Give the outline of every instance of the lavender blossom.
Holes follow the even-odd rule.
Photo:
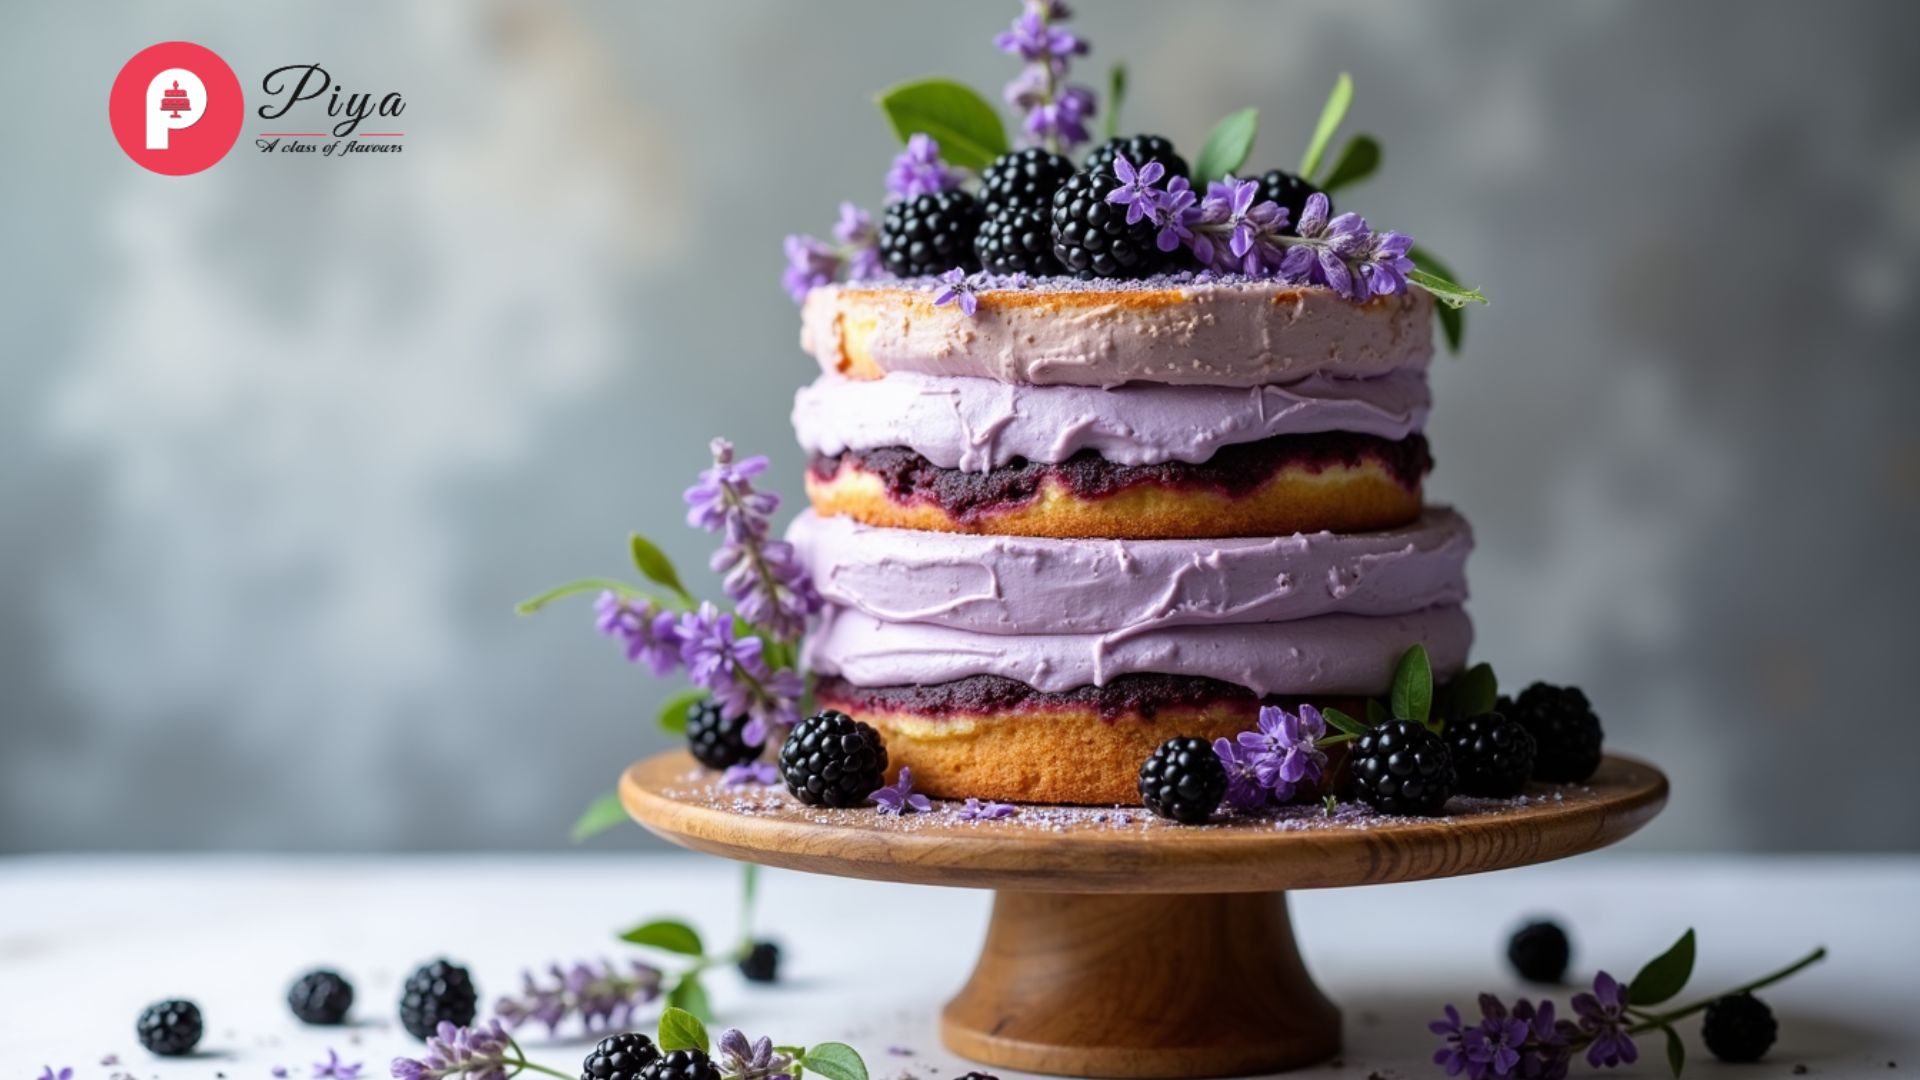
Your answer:
[[[1373,234],[1363,217],[1349,212],[1328,220],[1330,205],[1325,195],[1316,192],[1308,197],[1297,228],[1298,236],[1287,240],[1289,246],[1278,270],[1283,279],[1299,284],[1322,284],[1358,304],[1373,296],[1395,295],[1407,289],[1407,274],[1416,267],[1408,254],[1414,240],[1409,236],[1392,232]]]
[[[542,1022],[551,1036],[568,1017],[578,1016],[585,1031],[625,1025],[635,1012],[657,998],[661,991],[661,971],[640,961],[630,961],[625,969],[604,961],[597,965],[579,962],[566,967],[556,962],[547,968],[550,981],[542,982],[530,971],[523,973],[521,995],[503,998],[495,1004],[495,1016],[509,1028],[517,1028],[530,1021]]]
[[[722,773],[721,783],[722,787],[734,787],[745,786],[749,784],[772,785],[780,782],[777,767],[772,763],[760,760],[728,766]]]
[[[712,440],[713,464],[685,494],[690,525],[724,535],[723,543],[710,560],[710,568],[724,575],[723,587],[742,617],[784,641],[796,640],[804,630],[807,619],[822,607],[821,598],[790,544],[769,539],[769,516],[779,507],[779,497],[753,489],[752,479],[766,470],[769,461],[762,455],[735,462],[733,445],[723,439]]]
[[[1569,1070],[1571,1055],[1570,1040],[1578,1031],[1571,1022],[1556,1020],[1554,1003],[1543,999],[1537,1007],[1525,998],[1516,1001],[1510,1014],[1529,1028],[1527,1038],[1521,1050],[1519,1073],[1523,1080],[1564,1080]]]
[[[931,803],[927,796],[914,792],[909,767],[903,765],[894,784],[877,789],[869,797],[869,801],[877,804],[882,814],[902,815],[910,811],[924,813],[931,811]]]
[[[1465,1044],[1465,1031],[1460,1013],[1454,1005],[1446,1004],[1443,1018],[1430,1022],[1428,1026],[1432,1033],[1443,1037],[1443,1045],[1433,1053],[1432,1061],[1442,1068],[1448,1076],[1457,1076],[1471,1067]]]
[[[1123,154],[1117,154],[1112,164],[1115,177],[1121,184],[1104,196],[1106,202],[1125,207],[1127,211],[1126,220],[1129,225],[1137,223],[1160,208],[1165,191],[1152,186],[1165,177],[1165,167],[1156,160],[1138,168]]]
[[[788,235],[784,241],[787,264],[782,276],[782,286],[796,303],[802,302],[811,288],[831,283],[839,273],[843,264],[841,258],[832,247],[814,237],[803,235]]]
[[[1018,812],[1016,807],[1010,804],[992,801],[983,802],[977,798],[969,797],[957,812],[957,819],[964,821],[983,821],[1000,820],[1014,815]]]
[[[725,1080],[799,1080],[800,1073],[791,1055],[776,1051],[770,1039],[764,1036],[750,1042],[739,1029],[729,1028],[717,1039],[715,1060]]]
[[[1223,801],[1230,809],[1243,812],[1258,810],[1266,805],[1269,799],[1269,791],[1259,780],[1253,755],[1243,751],[1234,741],[1221,737],[1213,742],[1214,752],[1226,769],[1228,785]]]
[[[1015,19],[1010,29],[997,34],[994,39],[995,46],[1003,52],[1019,56],[1026,61],[1047,63],[1086,53],[1089,47],[1070,31],[1052,24],[1049,10],[1035,10],[1030,8]]]
[[[964,315],[970,318],[975,316],[978,305],[978,284],[970,278],[964,270],[956,267],[946,272],[940,279],[945,288],[934,297],[934,306],[944,306],[950,303],[957,303]]]
[[[1521,1059],[1520,1051],[1531,1031],[1525,1022],[1513,1017],[1499,1000],[1491,995],[1482,994],[1479,999],[1482,1015],[1481,1024],[1462,1033],[1462,1039],[1470,1073],[1476,1077],[1490,1075],[1504,1077],[1515,1070]]]
[[[1288,226],[1289,210],[1271,201],[1255,202],[1260,190],[1256,180],[1239,180],[1231,176],[1211,183],[1198,206],[1184,212],[1189,233],[1185,243],[1198,261],[1209,268],[1222,273],[1240,272],[1258,278],[1277,273],[1284,257],[1282,231]]]
[[[878,247],[879,232],[870,213],[850,202],[840,203],[839,218],[833,229],[834,238],[840,247],[849,280],[865,280],[879,277],[884,273]]]
[[[1258,782],[1282,802],[1290,800],[1303,788],[1317,785],[1323,778],[1327,757],[1314,743],[1326,734],[1326,722],[1315,707],[1303,704],[1295,714],[1274,706],[1263,706],[1259,713],[1257,731],[1240,733],[1237,743],[1250,754]]]
[[[363,1067],[362,1063],[344,1063],[335,1049],[329,1048],[327,1052],[330,1058],[325,1062],[318,1062],[313,1065],[312,1077],[316,1080],[357,1080]]]
[[[662,611],[650,601],[622,596],[612,590],[602,591],[596,602],[597,626],[602,634],[624,641],[628,661],[645,661],[656,677],[671,674],[680,664],[679,642],[674,632],[675,615]]]
[[[73,1069],[69,1066],[63,1067],[57,1072],[50,1066],[43,1066],[43,1071],[38,1080],[73,1080]]]
[[[439,1024],[436,1035],[427,1039],[425,1056],[419,1059],[395,1058],[390,1065],[390,1075],[397,1080],[439,1080],[456,1077],[466,1080],[507,1080],[510,1068],[517,1073],[522,1061],[512,1040],[499,1021],[495,1020],[483,1025],[460,1027],[444,1021]]]
[[[1578,1014],[1578,1029],[1590,1039],[1585,1059],[1595,1068],[1634,1063],[1637,1059],[1637,1048],[1627,1031],[1632,1023],[1627,1014],[1627,990],[1604,970],[1596,975],[1593,992],[1576,994],[1571,1001],[1573,1011]]]
[[[961,175],[942,161],[937,141],[925,133],[916,133],[911,136],[902,152],[894,159],[886,176],[885,185],[889,202],[952,190],[960,185]]]
[[[1097,112],[1097,100],[1090,88],[1066,83],[1070,58],[1088,53],[1087,42],[1057,24],[1071,17],[1065,3],[1030,0],[1008,30],[995,36],[994,43],[1002,52],[1021,57],[1026,63],[1020,73],[1006,86],[1005,96],[1008,103],[1025,114],[1021,128],[1029,141],[1063,153],[1091,138],[1086,122]]]
[[[1175,176],[1169,180],[1165,191],[1160,193],[1149,215],[1157,227],[1156,244],[1162,252],[1172,252],[1184,244],[1194,243],[1196,235],[1192,229],[1197,217],[1195,206],[1197,198],[1186,178]]]

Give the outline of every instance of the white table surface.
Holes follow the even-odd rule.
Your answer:
[[[393,1055],[416,1047],[392,1020],[399,982],[414,963],[444,952],[471,965],[486,1000],[517,985],[520,969],[558,959],[628,956],[614,933],[653,915],[688,914],[714,939],[730,939],[736,921],[738,870],[698,856],[573,854],[547,857],[16,857],[0,859],[0,1080],[32,1080],[44,1065],[74,1067],[76,1078],[266,1078],[276,1064],[303,1079],[330,1045],[380,1078]],[[1353,1080],[1437,1077],[1425,1024],[1447,1000],[1470,1006],[1476,991],[1519,992],[1500,956],[1508,928],[1530,913],[1555,912],[1574,932],[1580,973],[1603,965],[1624,978],[1691,924],[1699,929],[1701,955],[1692,989],[1704,994],[1765,972],[1824,942],[1831,959],[1765,995],[1782,1019],[1783,1036],[1765,1065],[1741,1068],[1713,1063],[1691,1031],[1690,1077],[1783,1077],[1801,1063],[1817,1078],[1920,1075],[1920,858],[1622,857],[1600,854],[1568,862],[1472,878],[1294,894],[1295,924],[1314,975],[1345,1010],[1347,1049],[1340,1063],[1296,1075]],[[800,1044],[843,1038],[863,1051],[876,1080],[951,1078],[969,1067],[938,1046],[937,1009],[966,976],[986,922],[986,892],[888,885],[769,871],[763,882],[761,928],[786,946],[785,981],[773,989],[748,985],[729,969],[711,979],[719,1024]],[[294,975],[319,963],[340,967],[357,985],[354,1028],[304,1029],[287,1012],[283,993]],[[171,995],[196,999],[208,1020],[202,1057],[162,1061],[144,1053],[131,1031],[145,1004]],[[527,1033],[529,1056],[568,1072],[577,1069],[586,1041]],[[1659,1045],[1648,1043],[1640,1065],[1606,1076],[1666,1076]]]

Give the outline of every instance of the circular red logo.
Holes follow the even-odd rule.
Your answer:
[[[243,120],[244,105],[240,84],[232,69],[213,51],[189,42],[169,42],[151,46],[132,57],[120,70],[109,95],[109,118],[116,139],[129,157],[146,169],[166,175],[187,175],[204,170],[223,158],[236,143]]]

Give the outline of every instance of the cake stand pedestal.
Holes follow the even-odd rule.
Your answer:
[[[1399,882],[1509,868],[1579,854],[1616,842],[1640,828],[1664,806],[1669,786],[1663,773],[1645,763],[1611,755],[1586,785],[1535,789],[1525,803],[1475,804],[1445,820],[1379,819],[1352,825],[1303,821],[1282,829],[1261,820],[1192,830],[1154,821],[1137,808],[1128,826],[1029,809],[1019,819],[968,824],[944,814],[917,820],[882,820],[872,810],[818,811],[781,797],[732,806],[687,754],[677,750],[636,763],[622,778],[621,795],[630,814],[655,834],[692,849],[781,868],[873,880],[996,889],[986,941],[970,980],[942,1012],[942,1037],[950,1051],[987,1065],[1070,1076],[1211,1078],[1278,1071],[1325,1061],[1340,1050],[1340,1013],[1311,980],[1295,945],[1284,890]]]

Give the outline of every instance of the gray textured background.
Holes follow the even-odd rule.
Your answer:
[[[622,764],[659,743],[646,718],[665,688],[619,661],[582,606],[516,620],[513,601],[571,575],[621,572],[623,533],[639,527],[695,568],[705,544],[680,524],[676,500],[715,432],[771,455],[789,493],[801,462],[785,425],[789,390],[808,377],[792,309],[776,286],[782,233],[826,230],[842,196],[875,204],[892,141],[867,98],[895,80],[942,71],[995,92],[1014,67],[987,44],[1014,5],[876,3],[615,5],[33,5],[10,9],[0,57],[8,129],[0,199],[0,849],[547,847]],[[1384,140],[1388,167],[1342,203],[1419,237],[1497,299],[1471,318],[1469,356],[1437,364],[1433,495],[1464,507],[1481,536],[1471,568],[1481,652],[1508,676],[1581,682],[1601,707],[1613,744],[1663,761],[1677,782],[1672,809],[1638,844],[1679,848],[1910,848],[1920,843],[1912,682],[1920,500],[1915,282],[1920,243],[1920,7],[1902,3],[1330,3],[1084,3],[1077,28],[1096,45],[1091,77],[1122,56],[1135,72],[1126,128],[1169,133],[1191,150],[1215,117],[1246,103],[1264,110],[1256,163],[1292,165],[1335,73],[1356,75],[1354,126]],[[140,47],[178,37],[222,52],[252,94],[267,68],[318,59],[347,87],[404,93],[408,152],[395,159],[316,161],[235,152],[214,170],[182,181],[145,174],[119,154],[102,113],[112,75]]]

